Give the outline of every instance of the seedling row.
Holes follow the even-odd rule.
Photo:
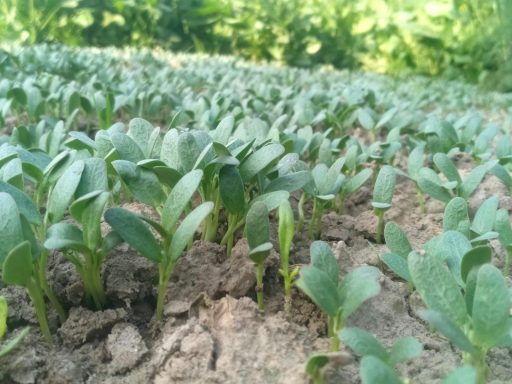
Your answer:
[[[362,383],[407,383],[395,366],[422,354],[422,345],[413,337],[401,338],[389,349],[364,329],[345,326],[348,319],[363,303],[379,294],[382,274],[404,281],[424,302],[420,320],[451,342],[462,354],[460,366],[444,379],[444,383],[484,383],[492,376],[486,360],[489,350],[512,347],[511,293],[509,279],[512,244],[510,213],[500,202],[500,194],[490,194],[474,213],[467,202],[487,177],[496,177],[508,193],[512,191],[512,140],[504,106],[508,101],[505,95],[483,95],[468,86],[452,84],[446,89],[422,88],[428,80],[395,81],[370,75],[357,76],[327,71],[310,72],[269,67],[254,69],[233,59],[178,56],[172,65],[169,55],[109,50],[92,51],[46,46],[0,52],[0,119],[7,133],[0,137],[0,259],[3,284],[24,287],[35,309],[40,331],[49,344],[55,340],[48,324],[48,307],[57,312],[60,324],[66,321],[68,309],[59,301],[48,278],[48,260],[56,251],[75,267],[85,292],[84,305],[97,311],[111,307],[101,274],[106,259],[122,242],[157,266],[155,313],[156,321],[163,320],[169,282],[180,259],[196,239],[221,244],[228,258],[237,240],[246,237],[256,277],[255,295],[259,309],[265,311],[264,278],[267,260],[273,251],[278,252],[284,298],[283,311],[291,314],[293,289],[301,291],[326,315],[331,351],[318,351],[304,365],[313,383],[324,383],[324,370],[344,348],[359,356]],[[359,266],[342,275],[331,246],[322,240],[322,219],[328,212],[345,213],[346,205],[363,187],[371,190],[376,226],[368,241],[386,245],[387,251],[379,255],[381,266]],[[400,225],[387,219],[397,183],[410,183],[416,192],[415,209],[427,215],[427,201],[438,201],[444,212],[439,235],[414,248]],[[311,242],[309,265],[299,266],[290,262],[294,239],[305,230]],[[0,356],[8,353],[27,336],[24,329],[0,349]],[[148,217],[126,208],[130,201],[153,208],[156,215]],[[0,300],[0,336],[6,330],[7,302]],[[457,159],[465,155],[474,165],[470,170],[458,168]],[[497,118],[491,121],[479,110],[492,108]],[[277,238],[278,248],[270,239]]]

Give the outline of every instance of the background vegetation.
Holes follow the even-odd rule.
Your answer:
[[[512,0],[238,0],[3,0],[0,4],[0,38],[3,42],[29,44],[44,42],[61,42],[69,45],[106,46],[159,46],[167,49],[236,55],[257,60],[273,60],[300,67],[325,64],[340,68],[359,68],[394,74],[413,73],[432,75],[462,76],[471,81],[478,81],[485,86],[512,91],[512,22]]]

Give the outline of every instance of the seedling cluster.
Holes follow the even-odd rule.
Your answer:
[[[384,273],[407,282],[410,293],[416,291],[424,303],[423,320],[461,351],[463,365],[444,381],[484,384],[491,374],[487,361],[489,350],[512,346],[511,291],[508,281],[512,250],[511,214],[498,195],[491,195],[472,213],[468,201],[488,175],[494,175],[511,195],[512,147],[509,125],[485,124],[476,111],[455,116],[456,103],[444,89],[437,98],[446,108],[433,115],[423,112],[431,102],[419,79],[407,93],[399,87],[389,92],[379,80],[367,78],[351,81],[340,74],[316,72],[304,77],[299,71],[268,67],[247,77],[241,63],[227,59],[202,60],[178,55],[179,63],[192,60],[185,68],[163,65],[163,58],[107,49],[97,54],[60,47],[38,46],[0,54],[0,120],[7,133],[0,137],[0,267],[3,284],[23,287],[32,301],[43,336],[51,343],[53,339],[48,323],[47,304],[53,306],[63,324],[68,312],[53,291],[47,273],[49,257],[56,251],[73,264],[83,283],[85,306],[97,310],[111,307],[103,282],[104,261],[123,242],[156,265],[158,272],[155,318],[162,321],[170,280],[177,264],[196,239],[221,244],[229,258],[236,241],[245,236],[256,275],[255,295],[260,311],[265,311],[264,282],[268,259],[278,251],[286,312],[293,316],[293,286],[304,293],[326,314],[326,327],[331,344],[330,353],[313,355],[306,368],[316,383],[323,382],[323,368],[342,347],[351,349],[359,359],[362,383],[405,383],[395,365],[421,355],[422,345],[408,336],[387,347],[368,331],[350,326],[350,318],[366,302],[379,294]],[[366,193],[377,224],[368,237],[382,261],[380,267],[363,265],[340,274],[341,262],[323,237],[322,219],[328,212],[346,213],[352,197]],[[403,228],[388,217],[395,208],[393,200],[396,187],[410,183],[417,196],[416,209],[424,216],[441,202],[444,215],[439,234],[421,244],[412,244]],[[293,265],[296,240],[310,240],[310,265]],[[156,215],[148,217],[126,208],[129,202],[151,207]],[[0,299],[0,337],[6,332],[6,302]],[[10,351],[29,331],[23,331],[0,350],[0,357]],[[458,168],[461,155],[471,160],[471,170]]]

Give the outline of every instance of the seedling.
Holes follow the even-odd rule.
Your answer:
[[[29,332],[30,327],[26,327],[17,333],[15,337],[8,341],[7,343],[0,346],[0,358],[4,357],[17,347]],[[0,340],[3,338],[7,329],[8,305],[7,300],[2,296],[0,296]],[[0,380],[2,377],[1,372],[0,374]]]
[[[407,259],[409,253],[413,250],[409,241],[406,235],[399,225],[394,222],[389,222],[385,225],[384,234],[385,242],[391,252],[381,255],[380,258],[384,264],[392,270],[397,275],[409,283],[410,290],[413,288],[411,277],[408,270]]]
[[[512,346],[510,314],[511,303],[509,289],[500,271],[490,263],[490,253],[484,249],[476,249],[476,251],[466,253],[462,259],[460,276],[466,288],[464,296],[455,278],[446,268],[441,260],[428,252],[423,257],[414,252],[409,255],[408,262],[411,275],[417,290],[428,309],[422,313],[422,317],[427,321],[439,332],[446,337],[455,345],[462,350],[464,362],[474,367],[477,373],[477,384],[484,384],[489,371],[486,361],[486,357],[489,350],[498,346]],[[453,256],[447,255],[448,260]]]
[[[385,378],[386,382],[399,383],[403,382],[396,370],[396,365],[403,362],[419,357],[422,352],[422,344],[412,337],[404,337],[395,342],[389,351],[370,333],[360,328],[345,328],[340,331],[339,336],[342,342],[349,346],[355,353],[363,358],[360,367],[360,373],[363,383],[372,383],[379,382]],[[372,357],[372,359],[363,360],[367,357]]]
[[[290,201],[284,201],[279,207],[279,226],[278,230],[280,250],[281,267],[279,272],[283,278],[284,283],[285,309],[286,312],[290,312],[291,308],[291,289],[295,276],[299,273],[299,269],[297,266],[290,274],[289,269],[289,258],[290,250],[294,235],[294,218],[293,211],[289,202]]]
[[[40,254],[40,250],[36,244],[34,235],[27,220],[20,213],[15,200],[8,194],[4,192],[0,192],[0,206],[2,219],[0,222],[0,264],[2,267],[2,276],[5,284],[22,286],[26,289],[33,303],[42,334],[49,342],[53,342],[48,325],[46,314],[46,310],[43,293],[40,287],[39,278],[34,262]]]
[[[311,265],[302,268],[296,284],[328,317],[328,334],[331,339],[331,351],[339,351],[339,339],[338,334],[351,314],[364,302],[380,293],[380,287],[378,280],[380,273],[377,268],[368,266],[357,267],[346,275],[344,279],[340,279],[338,266],[335,256],[326,242],[316,241],[311,244],[310,252],[311,258]]]
[[[305,365],[305,371],[308,376],[313,384],[325,384],[324,373],[324,368],[328,365],[335,367],[345,366],[353,361],[352,357],[348,353],[342,352],[327,352],[325,353],[315,353],[310,356],[307,361]]]
[[[308,184],[304,186],[304,191],[309,195],[313,196],[313,211],[309,226],[308,232],[311,239],[317,239],[320,237],[321,229],[321,220],[324,209],[333,201],[340,190],[345,177],[341,172],[341,170],[344,164],[344,158],[340,158],[333,163],[330,167],[322,163],[318,164],[312,171],[313,180]]]
[[[250,250],[249,256],[256,266],[257,272],[256,276],[257,278],[256,289],[258,306],[260,310],[264,311],[263,290],[264,264],[273,246],[270,240],[270,227],[267,206],[262,202],[257,202],[252,205],[247,214],[245,231]]]
[[[213,203],[209,202],[202,203],[186,215],[179,226],[176,226],[180,217],[185,211],[198,187],[203,175],[201,170],[194,170],[185,175],[175,186],[165,201],[161,216],[161,223],[157,223],[149,219],[142,217],[122,208],[111,208],[106,211],[104,216],[106,221],[110,224],[114,232],[146,258],[158,264],[159,274],[158,293],[156,311],[156,319],[161,320],[163,316],[163,307],[168,283],[176,263],[184,250],[193,238],[195,232],[205,218],[209,215],[213,208]],[[149,229],[147,223],[159,234],[160,239],[156,238]]]
[[[64,255],[76,268],[82,279],[87,302],[98,310],[106,306],[106,300],[101,273],[102,264],[109,251],[120,242],[119,237],[113,234],[102,238],[101,231],[101,218],[111,194],[106,191],[108,187],[106,162],[102,159],[92,158],[85,161],[77,162],[66,171],[56,185],[55,190],[49,203],[49,211],[52,221],[62,216],[69,200],[75,195],[79,196],[71,205],[69,209],[70,214],[82,227],[66,222],[57,223],[48,228],[46,240],[44,244],[45,248],[64,251]]]
[[[433,158],[434,163],[444,176],[446,177],[447,181],[443,182],[437,173],[431,169],[425,167],[420,169],[418,173],[418,184],[422,190],[433,198],[447,204],[454,196],[458,196],[467,199],[473,194],[478,187],[488,171],[496,165],[498,161],[490,161],[486,164],[482,164],[474,168],[463,181],[460,175],[451,159],[445,153],[436,153]]]
[[[356,174],[352,176],[348,176],[343,182],[340,191],[338,195],[338,203],[337,208],[338,214],[342,214],[343,212],[346,200],[349,196],[358,190],[369,180],[373,173],[372,169],[367,168],[362,170]]]
[[[390,166],[383,166],[379,172],[374,186],[372,206],[374,207],[374,212],[377,218],[376,240],[380,245],[383,241],[384,223],[384,213],[391,207],[396,181],[396,174],[394,169]]]

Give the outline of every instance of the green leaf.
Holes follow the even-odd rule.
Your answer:
[[[510,332],[510,309],[511,305],[510,294],[502,274],[497,268],[490,264],[485,264],[478,270],[476,288],[474,295],[472,319],[473,318],[474,341],[483,348],[491,348],[501,340],[506,334]]]
[[[81,178],[75,193],[76,197],[80,197],[85,195],[91,192],[100,190],[103,191],[108,191],[108,185],[107,168],[105,160],[98,158],[89,158],[84,160],[84,167]]]
[[[362,384],[402,384],[401,380],[397,373],[388,365],[378,358],[374,356],[366,356],[361,360],[360,367],[360,373]]]
[[[319,308],[331,317],[335,317],[341,304],[341,301],[337,291],[337,288],[331,280],[327,273],[319,269],[312,266],[308,266],[301,268],[299,278],[296,282],[296,286],[302,290]]]
[[[320,353],[316,353],[308,358],[305,367],[305,371],[309,376],[312,380],[317,379],[322,376],[321,370],[331,361],[328,355]]]
[[[3,262],[3,268],[2,270],[3,280],[6,284],[26,286],[33,273],[33,263],[30,242],[24,241],[11,250]]]
[[[160,154],[160,159],[166,163],[166,165],[173,169],[178,169],[179,167],[178,141],[179,135],[178,130],[174,129],[170,129],[164,137]]]
[[[444,211],[443,222],[443,231],[445,232],[451,230],[458,231],[468,238],[470,237],[470,221],[468,211],[468,207],[466,201],[460,197],[456,197],[451,200],[447,204]]]
[[[245,232],[249,244],[249,248],[252,249],[270,241],[270,234],[269,213],[266,205],[261,202],[255,202],[250,208],[247,214],[246,221],[246,227]]]
[[[178,220],[185,209],[190,203],[194,194],[196,191],[203,177],[203,172],[200,170],[193,170],[182,177],[176,184],[168,196],[165,202],[162,210],[161,219],[162,225],[168,233],[172,233]]]
[[[17,333],[15,337],[8,340],[6,344],[2,345],[0,349],[0,358],[7,355],[18,346],[23,339],[27,336],[31,328],[27,326]]]
[[[421,190],[426,193],[433,198],[440,201],[447,203],[451,200],[452,197],[450,193],[442,186],[442,182],[438,175],[434,171],[429,168],[423,168],[419,169],[418,176],[418,184]]]
[[[403,258],[407,258],[408,254],[413,250],[408,239],[404,231],[400,227],[399,225],[394,222],[388,222],[385,227],[384,232],[384,236],[386,244],[392,253],[402,256]]]
[[[470,173],[464,180],[461,187],[460,196],[467,199],[473,194],[476,189],[480,184],[488,170],[488,166],[483,164],[478,166],[473,169]]]
[[[385,165],[380,170],[376,180],[373,193],[373,197],[372,206],[376,208],[386,209],[391,206],[394,191],[396,182],[396,174],[393,168],[390,166]]]
[[[286,265],[288,265],[288,257],[291,245],[293,241],[295,230],[294,214],[291,206],[289,201],[284,201],[279,207],[279,219],[278,234],[280,249],[280,255],[282,260],[286,255]]]
[[[512,229],[509,217],[509,212],[505,209],[499,209],[496,214],[496,216],[494,228],[496,232],[498,232],[499,236],[498,238],[502,246],[505,247],[512,244]]]
[[[221,168],[219,172],[219,190],[222,201],[229,213],[234,214],[240,214],[244,212],[246,203],[245,200],[245,191],[243,182],[237,167],[228,165]]]
[[[375,122],[367,108],[359,108],[357,113],[357,117],[360,125],[367,130],[373,130],[375,127]]]
[[[183,251],[193,237],[195,232],[205,218],[210,214],[213,209],[213,203],[209,202],[205,202],[197,207],[184,218],[173,236],[169,250],[169,258],[170,262],[175,263],[181,255]]]
[[[127,210],[120,208],[110,208],[105,212],[104,217],[109,224],[123,239],[126,242],[148,259],[158,263],[161,259],[161,254],[160,245],[154,237],[145,223],[135,214]]]
[[[250,258],[254,263],[259,264],[263,263],[267,258],[269,256],[270,252],[273,248],[273,246],[271,242],[266,242],[256,247],[251,249],[249,255]]]
[[[338,287],[339,279],[339,270],[337,262],[335,257],[330,246],[326,242],[322,241],[314,241],[310,247],[310,251],[311,265],[325,272],[334,285]]]
[[[74,218],[82,224],[83,228],[83,238],[86,245],[89,249],[94,250],[98,247],[101,241],[101,218],[106,205],[110,196],[109,192],[96,191],[83,196],[74,202],[70,208],[70,212]]]
[[[317,184],[318,191],[320,195],[335,194],[340,190],[342,180],[344,179],[344,175],[341,174],[341,170],[345,162],[345,158],[339,158],[333,163],[326,173],[324,178],[321,179]]]
[[[475,368],[471,366],[464,366],[458,368],[452,372],[443,380],[442,384],[477,384],[477,373]]]
[[[417,182],[419,175],[418,176],[419,170],[423,167],[424,155],[424,145],[418,145],[409,153],[407,166],[407,170],[409,177],[413,180]]]
[[[371,334],[363,329],[358,328],[344,327],[339,333],[340,340],[351,348],[354,352],[360,356],[373,356],[377,357],[383,361],[387,361],[389,357],[388,353],[382,344]]]
[[[85,167],[84,161],[80,160],[73,163],[68,167],[57,181],[55,185],[52,189],[48,199],[48,218],[50,223],[54,223],[61,220],[68,206],[72,200],[81,179],[82,173]]]
[[[429,323],[439,332],[446,337],[455,345],[462,350],[470,353],[474,353],[474,348],[469,340],[459,326],[456,325],[446,314],[433,310],[426,310],[421,312],[421,317]]]
[[[465,283],[469,273],[474,267],[482,265],[491,262],[492,256],[492,252],[489,246],[484,245],[482,246],[478,246],[470,250],[465,253],[462,259],[460,270],[461,276]]]
[[[369,266],[362,266],[354,269],[346,275],[339,286],[338,291],[342,304],[342,319],[345,320],[365,301],[375,296],[379,293],[381,288],[378,280],[380,277],[380,272],[377,268]]]
[[[451,160],[446,154],[442,153],[436,153],[433,157],[434,163],[437,167],[446,177],[450,181],[456,181],[458,186],[462,181],[457,169]]]
[[[394,366],[399,363],[419,357],[423,351],[423,347],[421,343],[417,341],[414,337],[404,337],[395,342],[392,348],[389,355],[389,365]]]
[[[266,186],[264,191],[265,193],[282,190],[290,192],[293,192],[301,188],[312,180],[310,171],[299,171],[293,173],[287,174],[279,177],[273,180]]]
[[[468,321],[465,302],[459,287],[451,274],[441,261],[428,254],[421,256],[415,252],[411,252],[408,257],[408,265],[412,280],[418,292],[428,308],[443,313],[452,321],[462,328]]]
[[[290,195],[288,191],[274,191],[276,192],[271,192],[260,195],[253,199],[249,204],[250,207],[259,202],[261,202],[265,204],[269,212],[279,207],[282,202],[288,200]]]
[[[199,146],[197,141],[193,134],[189,132],[186,132],[179,135],[178,140],[177,149],[179,156],[179,160],[181,167],[179,170],[185,173],[190,171],[193,169],[197,159],[199,156],[202,150]]]
[[[146,158],[143,152],[134,140],[127,135],[121,132],[113,132],[110,136],[111,141],[116,150],[119,155],[120,159],[130,161],[133,163],[136,163]]]
[[[0,192],[4,192],[9,194],[14,200],[18,209],[20,214],[24,216],[29,222],[36,225],[40,225],[42,222],[40,214],[37,207],[31,199],[24,192],[17,188],[7,183],[0,181]],[[0,210],[1,213],[1,207]]]
[[[74,250],[88,254],[90,251],[84,243],[82,231],[74,225],[62,222],[53,225],[48,229],[46,241],[44,243],[44,247],[48,249],[66,250],[67,249]]]
[[[112,166],[121,178],[135,198],[137,200],[145,204],[155,207],[159,206],[165,198],[165,195],[161,187],[160,181],[154,172],[139,166],[129,161],[123,160],[117,160],[112,162]]]
[[[127,135],[136,143],[144,154],[144,157],[150,157],[150,152],[147,147],[149,143],[149,140],[154,128],[151,123],[141,118],[132,118],[129,123]]]
[[[254,177],[262,172],[279,158],[284,152],[284,148],[281,144],[271,143],[260,148],[245,159],[241,164],[239,169],[242,179],[246,182],[250,182]]]
[[[381,254],[380,258],[385,265],[389,268],[397,275],[403,279],[408,282],[412,282],[412,280],[409,272],[408,267],[407,259],[403,257],[393,253],[386,253],[382,255]]]
[[[5,334],[7,327],[8,308],[8,304],[6,299],[2,296],[0,296],[0,339],[2,339]]]
[[[498,196],[494,195],[487,199],[481,204],[476,213],[471,226],[471,230],[478,234],[478,235],[482,235],[488,232],[492,231],[495,222],[496,214],[498,208],[499,202]]]
[[[222,119],[212,133],[213,140],[221,144],[226,145],[228,142],[233,130],[235,122],[233,115],[228,115]]]
[[[445,257],[446,262],[457,282],[462,286],[464,285],[461,275],[461,263],[464,256],[472,247],[470,242],[462,233],[455,231],[448,231],[443,234],[441,238],[441,249],[440,251]]]
[[[7,256],[10,251],[24,240],[23,235],[22,227],[20,219],[20,215],[15,201],[10,194],[4,192],[0,192],[0,218],[1,216],[0,225],[0,265],[2,265],[6,256]]]
[[[345,197],[353,193],[361,187],[371,177],[373,173],[373,169],[366,168],[361,171],[355,175],[349,178],[346,182],[342,187],[342,192]]]

